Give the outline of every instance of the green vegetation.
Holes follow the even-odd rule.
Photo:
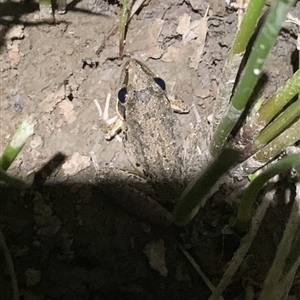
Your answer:
[[[200,174],[195,182],[184,191],[174,209],[174,215],[175,223],[179,225],[186,224],[196,213],[195,209],[199,208],[204,200],[225,172],[222,168],[216,168],[212,179],[213,183],[207,184],[207,179],[210,175],[212,166],[230,153],[228,149],[236,151],[230,159],[226,158],[227,170],[238,169],[242,177],[248,176],[251,172],[263,167],[269,162],[275,159],[271,170],[277,170],[275,175],[288,168],[280,161],[276,162],[276,157],[288,147],[300,140],[300,106],[299,100],[293,102],[293,98],[300,92],[300,83],[299,70],[294,74],[287,83],[270,98],[265,101],[263,96],[251,106],[240,132],[233,137],[229,138],[232,130],[245,112],[245,108],[249,106],[249,100],[261,75],[264,63],[276,40],[282,25],[291,7],[295,1],[291,0],[286,1],[278,0],[272,4],[261,27],[257,28],[258,33],[238,82],[234,82],[240,68],[240,62],[261,15],[265,1],[252,0],[249,4],[227,60],[224,67],[222,80],[217,98],[214,124],[217,124],[213,136],[210,147],[211,156],[216,160]],[[253,203],[258,193],[264,184],[251,186],[250,192],[246,188],[244,198],[251,198]],[[267,169],[261,178],[267,178],[269,174],[274,172]],[[287,166],[291,169],[296,162],[296,158],[290,158],[292,162]],[[249,208],[244,218],[250,222]],[[240,209],[239,218],[241,219],[245,209]],[[236,88],[232,90],[235,83]],[[238,161],[238,156],[240,165],[237,165]],[[256,189],[254,194],[252,189]]]
[[[222,181],[222,177],[238,173],[240,178],[253,177],[252,182],[245,186],[241,199],[234,199],[237,204],[237,214],[230,226],[246,234],[240,241],[240,245],[227,265],[224,275],[217,286],[213,288],[209,300],[221,299],[224,291],[232,281],[235,274],[243,262],[254,240],[268,208],[273,199],[276,189],[267,189],[269,180],[281,173],[290,174],[290,169],[295,168],[295,173],[299,172],[300,164],[300,148],[294,147],[294,153],[283,156],[285,149],[296,144],[300,139],[300,85],[299,70],[269,99],[263,96],[252,103],[249,102],[262,72],[264,63],[276,40],[282,25],[295,0],[274,0],[261,27],[256,29],[258,33],[248,57],[244,58],[246,63],[242,72],[240,64],[254,29],[257,25],[262,12],[265,1],[251,0],[249,4],[229,55],[226,61],[216,101],[216,106],[213,123],[215,126],[210,147],[210,158],[216,158],[182,194],[173,212],[175,224],[181,226],[186,225],[216,190]],[[296,186],[296,196],[285,199],[285,201],[295,201],[272,265],[265,279],[259,298],[260,300],[281,299],[287,296],[294,280],[296,272],[300,265],[300,215],[299,210],[300,204],[300,182]],[[258,195],[264,188],[266,191],[263,199],[259,202]],[[242,124],[236,134],[232,137],[232,131],[238,124]],[[238,72],[242,73],[237,83],[235,82]],[[253,203],[258,201],[254,210]]]
[[[0,180],[1,180],[17,188],[27,188],[28,184],[19,179],[9,176],[6,172],[15,159],[22,149],[27,141],[34,132],[33,126],[34,125],[27,121],[24,121],[19,127],[17,131],[13,137],[11,142],[8,144],[0,158]]]
[[[242,229],[250,223],[252,215],[252,209],[254,201],[257,199],[258,194],[264,185],[273,177],[278,174],[292,169],[293,165],[294,166],[300,165],[300,152],[296,154],[292,154],[288,155],[267,168],[267,169],[256,177],[254,179],[250,184],[245,191],[238,208],[237,219],[237,226]]]
[[[190,212],[197,212],[199,204],[199,199],[201,199],[206,195],[207,191],[211,189],[219,178],[231,168],[239,159],[240,155],[239,151],[232,149],[226,148],[212,164],[205,170],[204,174],[200,174],[196,180],[189,185],[187,187],[182,194],[175,208],[174,213],[174,219],[176,224],[182,226],[187,224],[190,220],[194,214]]]

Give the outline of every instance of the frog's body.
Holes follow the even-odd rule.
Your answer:
[[[137,173],[149,182],[153,188],[154,195],[149,195],[155,199],[164,202],[175,201],[180,195],[185,184],[185,179],[183,162],[184,144],[177,118],[173,111],[185,113],[189,111],[183,106],[182,102],[171,100],[167,97],[166,92],[157,82],[159,81],[151,70],[142,63],[132,58],[125,66],[123,73],[122,88],[126,95],[117,101],[117,109],[118,117],[114,124],[110,127],[110,131],[107,135],[109,139],[122,129],[123,133],[123,143],[124,149],[130,161]]]
[[[154,74],[145,72],[146,67],[135,60],[130,60],[128,71],[127,96],[124,104],[125,110],[124,112],[126,125],[124,131],[124,135],[123,142],[125,151],[136,169],[145,176],[156,182],[163,181],[169,179],[179,179],[182,175],[181,168],[183,164],[182,159],[182,140],[177,120],[165,91],[154,81]]]

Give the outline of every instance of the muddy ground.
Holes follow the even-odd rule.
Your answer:
[[[116,139],[109,141],[105,139],[95,99],[103,108],[107,93],[112,93],[113,102],[116,98],[119,78],[123,64],[130,57],[142,60],[167,83],[170,92],[190,105],[195,104],[202,122],[209,123],[223,65],[236,31],[238,20],[237,8],[226,6],[222,0],[205,1],[153,0],[139,10],[129,23],[123,62],[118,59],[118,33],[114,34],[120,12],[119,4],[96,0],[85,0],[69,2],[67,15],[55,15],[55,24],[49,24],[39,19],[38,5],[34,3],[0,2],[1,124],[0,148],[2,152],[20,123],[28,116],[35,122],[35,133],[9,170],[10,174],[22,178],[38,173],[33,189],[20,192],[15,189],[1,187],[0,223],[14,262],[21,298],[25,300],[60,299],[208,299],[211,292],[180,250],[179,244],[189,251],[214,285],[218,283],[228,262],[239,244],[239,236],[222,234],[235,208],[225,201],[227,191],[219,191],[199,213],[187,228],[162,227],[140,219],[110,199],[91,183],[95,173],[95,165],[126,169],[128,165],[120,142]],[[286,215],[277,211],[289,212],[289,208],[284,205],[270,209],[270,215],[248,257],[248,261],[223,295],[225,299],[245,299],[245,286],[250,284],[255,292],[259,290],[275,253]],[[266,66],[263,85],[266,95],[270,95],[291,76],[295,59],[296,34],[294,25],[287,25],[283,30]],[[0,255],[0,299],[12,299],[11,281],[4,257]],[[188,130],[196,121],[192,113],[181,116],[182,130]],[[299,276],[295,280],[290,299],[300,299]],[[114,103],[110,109],[110,116],[114,115]]]

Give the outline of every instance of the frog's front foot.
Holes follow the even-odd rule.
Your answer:
[[[168,99],[170,103],[171,107],[173,111],[174,112],[183,114],[188,113],[189,113],[189,109],[182,100],[178,99],[176,99],[172,96],[169,96]]]
[[[112,94],[108,93],[106,98],[105,105],[103,111],[98,101],[95,98],[94,102],[98,110],[100,119],[104,124],[105,138],[107,140],[112,140],[115,136],[117,140],[121,142],[122,140],[120,136],[117,134],[122,130],[123,124],[123,120],[117,115],[111,118],[109,116],[109,110],[111,95]]]

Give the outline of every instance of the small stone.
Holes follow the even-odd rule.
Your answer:
[[[196,96],[200,98],[208,98],[206,97],[210,96],[210,90],[208,89],[204,89],[196,88],[194,94]]]
[[[170,46],[169,48],[168,46],[167,52],[163,55],[162,60],[165,62],[171,62],[177,60],[179,52],[180,51],[176,48],[172,46]]]
[[[67,47],[65,51],[66,54],[68,55],[72,55],[74,53],[74,49],[71,47]]]
[[[15,25],[17,26],[13,26],[8,32],[7,31],[6,38],[14,40],[12,39],[20,39],[24,38],[24,34],[23,29],[24,31],[24,25]]]
[[[43,141],[41,136],[35,136],[35,137],[31,139],[30,143],[30,147],[33,149],[39,148],[39,147],[43,146]]]
[[[30,268],[25,272],[25,276],[26,284],[27,286],[31,286],[35,285],[40,282],[41,278],[41,272],[32,268]]]
[[[146,56],[151,58],[158,59],[162,56],[163,52],[163,48],[162,50],[159,46],[155,46],[155,47],[150,48],[147,52]]]
[[[16,67],[19,64],[20,60],[20,56],[18,52],[16,51],[10,50],[8,53],[9,57],[11,61],[11,65],[12,67]]]
[[[159,273],[162,277],[166,277],[168,273],[168,270],[166,266],[165,255],[165,249],[164,242],[161,238],[160,240],[150,243],[145,246],[143,251],[146,256],[148,257],[150,266]]]
[[[36,20],[40,20],[40,15],[37,13],[36,12],[33,16],[33,19]]]

